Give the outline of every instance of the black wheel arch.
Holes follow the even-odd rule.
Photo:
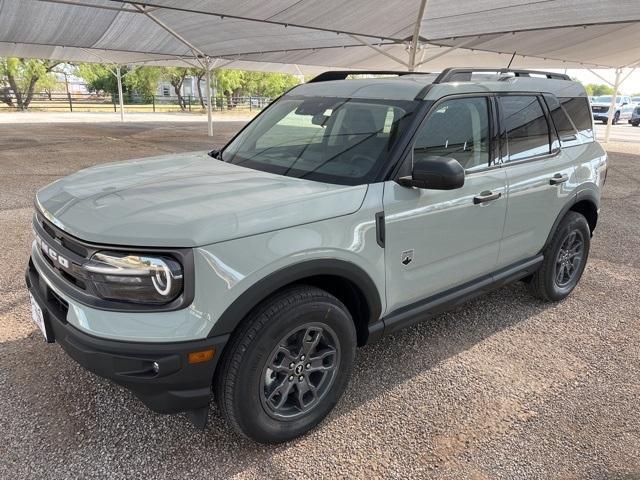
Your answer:
[[[599,200],[594,190],[592,189],[584,189],[579,191],[572,197],[572,201],[568,202],[563,208],[557,217],[549,233],[543,249],[549,244],[558,226],[562,220],[569,211],[574,211],[583,215],[587,220],[592,236],[597,224],[599,205]]]
[[[289,266],[270,274],[256,282],[244,292],[229,306],[210,330],[208,337],[212,337],[231,333],[254,308],[279,290],[295,284],[312,285],[327,291],[342,301],[349,310],[355,322],[359,345],[366,343],[369,323],[377,321],[380,317],[382,310],[381,298],[375,283],[369,275],[360,267],[350,262],[336,259],[314,259]]]

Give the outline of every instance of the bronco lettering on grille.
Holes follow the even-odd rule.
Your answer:
[[[57,263],[65,268],[69,268],[70,262],[64,257],[59,254],[45,242],[36,234],[36,242],[42,251],[44,253],[55,263]]]

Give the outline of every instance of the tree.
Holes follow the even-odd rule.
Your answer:
[[[49,100],[52,100],[52,93],[57,90],[59,90],[62,85],[57,76],[54,72],[50,72],[45,75],[39,78],[36,84],[36,90],[46,93]]]
[[[158,83],[163,74],[162,70],[157,67],[137,67],[127,72],[123,79],[123,83],[127,86],[129,91],[134,91],[146,100],[151,100],[156,93],[158,87]]]
[[[32,100],[37,82],[43,77],[50,73],[53,68],[60,63],[56,61],[18,58],[2,58],[0,61],[0,77],[4,76],[9,87],[2,90],[2,101],[10,107],[16,107],[22,111],[27,110]]]
[[[603,84],[597,84],[591,83],[584,86],[589,96],[612,95],[614,90],[611,86]]]
[[[182,88],[184,81],[190,70],[189,68],[177,67],[168,67],[163,70],[163,77],[170,82],[173,87],[177,97],[181,110],[186,110],[186,104],[182,94]]]
[[[104,94],[110,94],[115,97],[118,93],[117,80],[113,69],[109,66],[98,64],[91,64],[83,63],[76,66],[75,75],[81,78],[86,82],[86,86],[89,91]],[[122,66],[121,71],[122,75],[126,74],[127,68]],[[127,91],[127,86],[123,81],[123,92]]]
[[[243,85],[246,72],[240,70],[224,69],[218,69],[215,74],[217,81],[218,89],[226,95],[228,108],[230,110],[233,106],[232,97]]]
[[[282,94],[289,89],[300,83],[297,77],[288,74],[276,73],[254,72],[246,72],[245,79],[244,89],[248,94],[269,97],[276,97]]]
[[[200,69],[194,68],[192,75],[196,77],[197,81],[197,90],[200,104],[203,109],[206,108],[204,101],[203,94],[201,86],[201,82],[206,75],[206,69]],[[211,88],[211,85],[208,87]],[[208,91],[207,94],[208,97]]]

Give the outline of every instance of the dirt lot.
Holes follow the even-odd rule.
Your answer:
[[[38,188],[79,168],[107,161],[206,148],[212,144],[203,133],[203,123],[143,123],[124,124],[0,124],[0,240],[1,246],[0,297],[0,478],[331,478],[335,477],[487,479],[491,478],[640,479],[640,144],[611,145],[610,167],[601,219],[592,246],[591,258],[580,286],[565,302],[548,305],[532,299],[518,283],[360,350],[353,380],[339,406],[321,426],[302,439],[276,447],[264,447],[238,438],[220,419],[213,405],[206,432],[195,431],[184,416],[161,416],[148,411],[132,394],[87,372],[70,360],[57,345],[46,346],[30,320],[23,274],[32,237],[30,225],[33,195]],[[242,123],[217,123],[215,144],[230,136]]]

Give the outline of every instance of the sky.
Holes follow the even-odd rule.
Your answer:
[[[620,92],[623,94],[628,95],[640,93],[640,68],[638,68],[623,82],[620,88]],[[600,84],[604,84],[603,80],[599,78],[585,69],[567,69],[566,71],[572,78],[576,78],[584,84],[593,83]],[[594,70],[600,75],[612,83],[615,81],[615,70],[612,69],[608,70]],[[627,74],[629,70],[627,68],[622,77]],[[564,73],[564,71],[556,70]]]

